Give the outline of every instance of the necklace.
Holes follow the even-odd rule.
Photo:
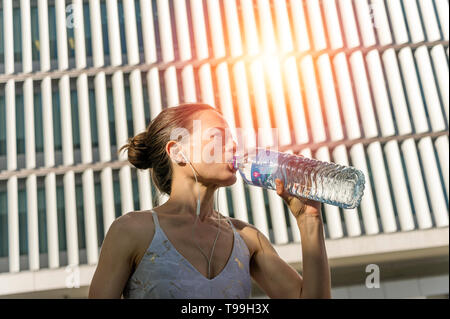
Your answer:
[[[187,161],[189,164],[194,174],[196,185],[198,185],[198,195],[196,211],[196,219],[194,224],[192,228],[192,237],[196,246],[205,258],[207,260],[208,266],[208,271],[207,275],[209,280],[210,278],[210,270],[211,262],[218,237],[220,233],[220,212],[219,215],[219,220],[218,231],[212,247],[211,254],[209,258],[207,256],[195,241],[194,230],[196,226],[200,213],[200,186],[198,182],[197,175],[190,161]],[[216,193],[216,205],[217,203],[217,191]]]
[[[194,241],[194,243],[201,253],[205,258],[208,264],[208,271],[207,276],[209,280],[211,276],[210,270],[211,262],[214,252],[215,246],[221,230],[220,227],[221,215],[222,214],[218,213],[219,217],[217,220],[218,220],[218,231],[212,247],[210,257],[208,258],[207,256],[197,243],[195,239],[194,230],[195,226],[196,228],[197,221],[199,216],[197,215],[195,222],[192,228],[192,237]]]

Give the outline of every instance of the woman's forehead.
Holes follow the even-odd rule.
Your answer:
[[[201,112],[197,118],[194,118],[194,120],[199,120],[201,124],[201,127],[202,131],[216,127],[216,128],[220,128],[227,129],[228,125],[226,121],[219,113],[212,111],[204,111],[206,112]]]

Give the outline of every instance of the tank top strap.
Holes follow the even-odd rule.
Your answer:
[[[156,230],[160,228],[159,222],[156,212],[152,209],[151,211],[153,219],[155,226],[155,233],[156,231]]]
[[[228,216],[225,216],[226,219],[230,225],[234,232],[236,232],[235,226],[233,224],[231,220]]]

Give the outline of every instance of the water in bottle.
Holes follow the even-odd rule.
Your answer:
[[[284,181],[284,187],[290,194],[298,197],[302,197],[348,209],[356,208],[360,203],[364,191],[365,179],[364,174],[359,170],[350,166],[344,166],[329,162],[324,162],[299,155],[284,153],[262,148],[254,148],[252,151],[243,155],[235,155],[233,158],[233,167],[240,172],[240,174],[245,182],[250,185],[259,186],[268,189],[276,189],[275,180],[278,178]]]

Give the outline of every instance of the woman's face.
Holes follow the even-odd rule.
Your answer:
[[[230,164],[237,148],[236,143],[232,136],[231,131],[225,119],[219,113],[209,110],[196,113],[192,120],[192,132],[187,140],[184,137],[182,144],[183,148],[183,152],[193,165],[199,181],[206,185],[213,184],[221,186],[226,186],[233,185],[236,181],[236,172]],[[194,175],[188,162],[186,166],[182,166],[184,170],[188,170],[187,174]]]

